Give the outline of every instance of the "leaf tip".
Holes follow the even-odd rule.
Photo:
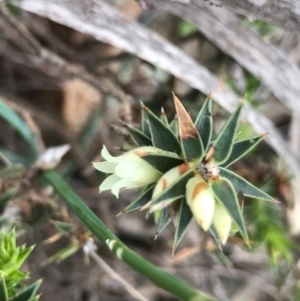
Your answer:
[[[117,217],[121,215],[127,211],[124,209],[120,211],[116,216]]]
[[[207,95],[207,97],[209,100],[210,102],[212,99],[212,88]]]
[[[144,206],[140,208],[140,211],[143,211],[150,208],[151,206],[151,201],[149,201],[149,202],[144,205]]]
[[[239,106],[243,106],[245,104],[247,95],[246,95],[240,100],[239,105]]]
[[[173,100],[175,104],[176,109],[178,105],[181,105],[181,103],[179,99],[175,94],[172,90]]]
[[[144,105],[145,104],[141,101],[140,101],[141,109],[146,111],[147,110],[149,109]]]
[[[176,247],[174,244],[172,247],[172,252],[171,257],[174,257],[175,253]]]
[[[271,201],[271,202],[280,204],[281,202],[273,198]]]

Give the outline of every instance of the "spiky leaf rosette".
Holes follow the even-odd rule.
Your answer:
[[[24,262],[33,250],[33,247],[28,247],[28,248],[24,246],[18,247],[16,243],[16,234],[14,229],[10,232],[5,232],[3,229],[0,233],[0,300],[3,301],[29,301],[38,300],[39,296],[36,293],[41,283],[41,280],[36,281],[36,282],[29,286],[22,285],[22,281],[28,278],[30,274],[19,271]]]
[[[154,115],[147,107],[142,104],[141,125],[140,129],[128,127],[130,134],[138,147],[118,157],[112,157],[104,146],[101,154],[106,161],[94,163],[95,169],[112,174],[100,185],[100,191],[110,189],[117,197],[121,188],[143,187],[137,199],[123,209],[121,213],[139,209],[147,209],[150,213],[155,211],[155,216],[158,221],[157,235],[173,220],[176,228],[173,246],[173,250],[177,247],[193,217],[195,218],[204,231],[209,230],[217,242],[225,244],[233,226],[247,242],[248,237],[238,198],[239,194],[267,201],[274,201],[272,197],[268,195],[235,173],[227,169],[230,165],[245,155],[252,149],[264,138],[265,134],[240,141],[235,142],[242,108],[244,101],[242,101],[223,127],[216,139],[211,141],[213,125],[212,114],[212,103],[211,94],[207,98],[194,123],[178,98],[174,94],[174,102],[177,114],[173,121],[168,122],[163,109],[160,118]]]

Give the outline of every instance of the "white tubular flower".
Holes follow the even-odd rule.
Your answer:
[[[198,175],[188,180],[186,187],[186,197],[187,203],[190,207],[193,214],[199,224],[203,229],[203,230],[207,231],[211,225],[214,212],[215,204],[215,200],[213,195],[209,189],[207,182],[199,175]]]
[[[230,232],[232,221],[231,217],[229,215],[226,210],[224,206],[218,202],[216,202],[215,207],[215,211],[213,217],[213,223],[216,229],[217,233],[218,233],[223,244],[225,244],[226,243]]]
[[[93,166],[98,170],[105,173],[113,173],[103,181],[99,188],[100,192],[111,189],[112,193],[118,198],[120,189],[124,188],[128,189],[147,185],[157,181],[163,174],[153,167],[140,157],[139,154],[150,154],[162,152],[162,151],[154,147],[141,147],[127,152],[117,157],[111,156],[104,145],[100,155],[107,161],[99,162],[93,162]]]

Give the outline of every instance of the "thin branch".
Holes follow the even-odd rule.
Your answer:
[[[232,113],[240,98],[225,87],[220,91],[220,84],[218,79],[204,67],[188,56],[182,51],[155,33],[143,27],[138,24],[125,19],[121,13],[109,4],[99,1],[94,5],[88,16],[84,13],[84,3],[77,0],[54,0],[50,3],[42,0],[24,0],[21,2],[15,2],[15,4],[26,10],[65,25],[83,33],[91,35],[99,41],[108,43],[137,56],[172,74],[187,83],[192,87],[198,89],[202,92],[208,94],[211,90],[215,91],[214,98],[219,104]],[[287,145],[270,120],[247,106],[244,111],[244,115],[257,133],[261,133],[267,131],[271,133],[267,136],[266,141],[273,147],[275,151],[285,159],[291,173],[300,176],[300,166],[299,162],[292,153]]]
[[[120,283],[129,294],[137,300],[142,301],[149,301],[145,297],[122,277],[111,268],[96,252],[97,247],[96,246],[91,240],[88,240],[84,246],[83,249],[86,254],[92,257],[99,267],[105,271],[112,279]]]
[[[284,104],[293,112],[300,114],[300,104],[299,100],[300,90],[300,70],[297,65],[289,61],[285,53],[276,47],[262,40],[257,33],[245,27],[240,20],[233,14],[225,10],[218,8],[209,6],[204,2],[194,1],[187,5],[166,1],[162,4],[161,0],[151,0],[159,9],[165,9],[178,16],[192,23],[210,40],[224,52],[235,59],[238,63],[244,67],[261,80],[264,85]]]

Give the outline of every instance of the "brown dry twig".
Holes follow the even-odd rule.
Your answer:
[[[189,57],[182,51],[165,40],[155,33],[150,31],[136,23],[131,22],[124,18],[120,12],[110,5],[104,2],[99,1],[95,4],[88,17],[84,14],[83,9],[84,4],[77,0],[65,1],[53,0],[51,3],[47,2],[30,0],[24,0],[15,4],[26,10],[48,18],[56,22],[63,24],[83,33],[89,34],[99,41],[107,43],[133,54],[149,62],[181,79],[190,85],[206,94],[212,90],[218,92],[219,80],[205,68]],[[248,106],[245,106],[244,115],[253,127],[259,133],[266,132],[270,132],[266,140],[285,160],[289,167],[291,173],[300,176],[300,164],[282,138],[271,121]],[[214,94],[215,100],[228,111],[232,111],[238,102],[238,96],[225,87],[222,91]],[[181,3],[173,3],[177,5]]]

